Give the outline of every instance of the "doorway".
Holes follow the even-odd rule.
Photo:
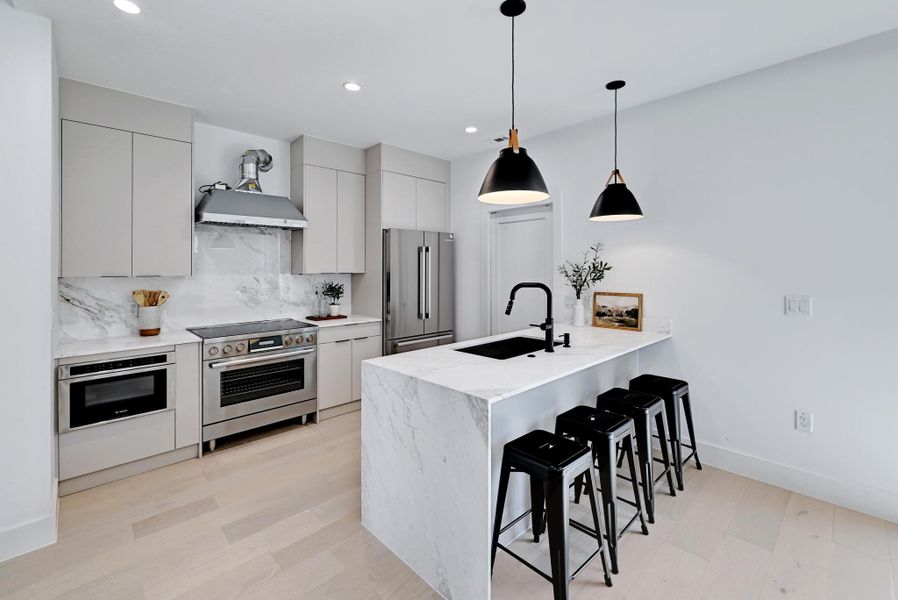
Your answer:
[[[502,210],[490,213],[489,230],[488,282],[489,286],[489,323],[490,335],[494,335],[527,328],[531,323],[542,323],[545,317],[545,295],[533,290],[523,290],[518,294],[512,314],[508,317],[504,314],[510,291],[515,284],[525,280],[544,283],[551,288],[553,283],[553,211],[551,203],[536,206]]]

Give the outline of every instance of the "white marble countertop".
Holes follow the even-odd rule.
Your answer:
[[[520,335],[543,338],[545,333],[535,328],[367,360],[366,364],[391,370],[493,403],[518,394],[670,338],[670,325],[667,321],[664,326],[638,332],[589,327],[556,326],[557,336],[568,331],[571,335],[571,348],[557,346],[554,353],[537,352],[533,359],[525,355],[505,360],[498,360],[453,350]]]
[[[58,342],[55,353],[53,358],[60,359],[92,355],[102,353],[144,349],[150,348],[172,346],[180,344],[201,342],[200,338],[183,329],[175,329],[171,330],[163,330],[159,335],[143,337],[136,334],[132,335],[83,340],[73,339],[63,339]]]
[[[354,314],[344,319],[338,319],[319,321],[312,321],[307,318],[301,318],[299,319],[316,325],[320,328],[327,328],[341,326],[364,324],[369,323],[380,322],[382,319],[378,317],[373,317],[364,315]]]

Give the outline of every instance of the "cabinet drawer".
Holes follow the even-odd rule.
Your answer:
[[[59,435],[59,480],[64,480],[167,452],[175,449],[175,411],[169,410],[163,412],[137,417],[116,422],[63,433]]]
[[[324,343],[366,337],[381,335],[382,322],[374,322],[355,325],[336,326],[319,329],[319,343]]]

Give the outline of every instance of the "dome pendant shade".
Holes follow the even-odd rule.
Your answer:
[[[643,213],[634,195],[628,189],[625,183],[609,183],[596,200],[589,219],[593,221],[623,221],[643,218]]]
[[[546,185],[540,172],[534,161],[528,156],[525,148],[519,148],[517,152],[511,147],[501,149],[499,156],[488,170],[478,195],[478,200],[484,203],[508,205],[513,204],[527,204],[543,201],[549,197]]]

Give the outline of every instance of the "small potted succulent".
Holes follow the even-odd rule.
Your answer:
[[[603,279],[607,271],[612,269],[611,265],[601,260],[598,255],[602,249],[601,244],[595,243],[584,253],[583,262],[567,261],[559,267],[559,272],[575,292],[576,300],[574,306],[573,325],[578,326],[584,326],[586,319],[586,309],[582,300],[582,295],[585,290]]]
[[[343,284],[330,281],[325,281],[322,288],[322,292],[324,296],[330,298],[329,312],[330,316],[335,317],[339,315],[340,305],[340,300],[344,294],[344,286]]]

